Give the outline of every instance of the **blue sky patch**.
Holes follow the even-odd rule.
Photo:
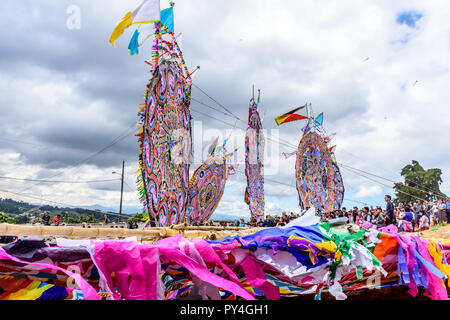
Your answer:
[[[404,24],[408,25],[409,27],[414,28],[416,27],[416,22],[422,18],[423,14],[419,12],[415,11],[403,11],[399,13],[398,12],[396,22],[401,25]]]

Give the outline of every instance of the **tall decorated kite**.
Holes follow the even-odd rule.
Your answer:
[[[296,179],[296,186],[299,197],[299,204],[302,209],[309,207],[314,207],[318,210],[327,212],[340,209],[344,196],[344,187],[342,177],[335,159],[334,150],[334,146],[330,148],[328,145],[331,140],[326,134],[322,126],[323,122],[323,112],[316,117],[310,116],[308,110],[308,105],[306,105],[276,118],[277,125],[290,121],[302,119],[307,119],[307,123],[303,129],[303,135],[296,152],[291,154],[296,154],[296,163],[295,167]]]
[[[189,182],[188,203],[186,213],[186,221],[190,224],[201,224],[208,220],[219,204],[224,192],[226,182],[229,176],[235,173],[233,165],[228,166],[227,162],[233,153],[227,153],[225,147],[227,140],[225,140],[222,146],[217,146],[218,138],[210,146],[207,159],[194,173]]]
[[[139,166],[137,182],[141,200],[143,202],[148,224],[153,220],[157,226],[166,226],[184,221],[189,183],[189,167],[191,152],[191,130],[190,101],[192,81],[173,31],[173,2],[170,8],[160,11],[159,0],[145,0],[135,11],[127,13],[114,30],[109,42],[113,44],[126,28],[132,25],[150,23],[154,24],[153,34],[148,35],[139,45],[139,30],[135,31],[128,46],[131,55],[139,53],[139,48],[149,37],[153,35],[152,59],[145,62],[150,65],[152,76],[145,92],[145,101],[141,106],[138,114],[140,118],[138,135],[140,145]]]
[[[245,137],[245,172],[247,179],[247,184],[245,192],[245,201],[249,206],[251,215],[257,218],[264,215],[265,204],[264,199],[264,153],[265,141],[262,129],[262,123],[258,108],[260,98],[260,94],[258,90],[258,97],[256,102],[253,96],[250,101],[249,110],[248,126]]]

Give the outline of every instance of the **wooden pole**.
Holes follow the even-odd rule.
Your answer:
[[[118,223],[121,223],[122,209],[123,192],[124,176],[124,160],[122,163],[122,167],[121,184],[121,188],[120,205],[118,220]]]
[[[156,240],[162,238],[174,236],[182,234],[183,238],[192,239],[220,239],[227,236],[236,235],[245,235],[254,233],[265,228],[255,228],[233,227],[212,227],[208,226],[202,227],[188,227],[182,230],[181,226],[177,226],[177,229],[173,228],[150,228],[142,230],[135,229],[115,228],[86,228],[67,226],[21,225],[2,223],[0,226],[0,236],[24,236],[47,237],[88,238],[123,238],[135,236],[140,240],[145,239],[149,239]]]

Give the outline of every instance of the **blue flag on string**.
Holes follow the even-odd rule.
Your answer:
[[[128,46],[130,56],[132,56],[135,54],[139,54],[139,44],[138,39],[139,35],[139,31],[136,29],[132,37]]]
[[[165,9],[160,12],[160,20],[162,24],[166,27],[173,33],[174,31],[174,20],[173,7],[168,7],[170,8]]]
[[[323,113],[320,113],[316,118],[314,121],[314,123],[316,127],[322,125],[323,123]]]

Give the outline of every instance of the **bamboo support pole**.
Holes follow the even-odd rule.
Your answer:
[[[150,228],[142,230],[135,229],[115,228],[86,228],[67,226],[22,225],[2,223],[0,226],[0,236],[21,236],[44,237],[90,238],[125,238],[134,236],[139,240],[149,239],[156,240],[181,234],[184,239],[204,239],[213,240],[235,235],[245,235],[252,234],[265,228],[226,227],[202,226],[189,226],[182,224],[170,227],[154,228]]]

